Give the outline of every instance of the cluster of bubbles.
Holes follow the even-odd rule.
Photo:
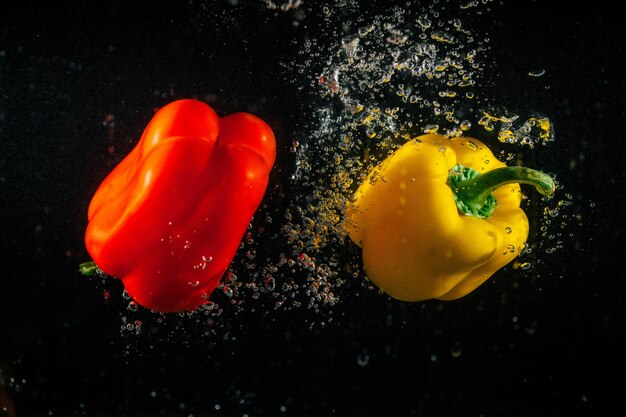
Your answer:
[[[306,40],[302,49],[303,60],[298,71],[311,81],[302,88],[316,91],[323,100],[311,112],[314,120],[296,141],[296,165],[292,180],[309,189],[299,202],[298,211],[304,213],[302,222],[309,250],[345,241],[345,231],[341,224],[347,199],[372,168],[407,141],[423,133],[441,133],[451,137],[461,135],[472,127],[470,117],[480,103],[477,92],[483,68],[480,54],[487,50],[487,39],[474,34],[457,18],[443,19],[440,15],[441,6],[434,3],[417,11],[395,7],[390,14],[347,21],[330,47],[320,40]],[[324,57],[324,66],[314,77],[307,73],[315,57]]]
[[[289,0],[280,2],[276,2],[271,0],[264,0],[266,7],[271,10],[279,10],[284,12],[297,9],[304,4],[303,0]]]
[[[554,140],[554,129],[549,118],[534,114],[525,117],[502,110],[496,111],[487,98],[481,96],[481,81],[484,76],[485,60],[480,58],[489,50],[487,37],[467,28],[460,18],[443,18],[441,3],[435,2],[417,10],[395,7],[390,14],[346,22],[342,32],[337,34],[335,42],[328,46],[320,40],[306,40],[302,49],[303,60],[298,72],[307,76],[315,57],[324,57],[324,66],[302,89],[314,89],[325,100],[312,109],[313,121],[295,141],[296,165],[292,179],[307,190],[299,201],[298,210],[304,214],[301,223],[308,249],[313,250],[328,244],[335,246],[346,239],[342,224],[346,202],[371,169],[405,143],[424,133],[439,133],[448,137],[463,136],[473,128],[476,133],[497,131],[497,139],[504,143],[532,148],[539,144],[544,145]],[[460,5],[459,11],[479,6],[479,1]],[[510,161],[516,157],[513,151],[501,156]]]
[[[537,145],[545,145],[554,140],[554,129],[552,123],[549,118],[538,115],[533,115],[527,118],[523,118],[516,114],[508,115],[503,112],[499,114],[491,110],[489,111],[483,111],[483,115],[478,122],[483,127],[485,131],[490,132],[497,128],[497,137],[500,142],[519,145],[533,148]]]
[[[473,1],[459,5],[452,2],[436,1],[425,7],[392,8],[389,14],[344,21],[329,46],[325,39],[308,39],[302,44],[301,54],[303,58],[298,71],[308,83],[302,86],[303,91],[315,90],[321,99],[311,110],[312,121],[293,142],[292,152],[296,153],[296,167],[291,179],[305,190],[298,200],[297,211],[302,215],[297,231],[307,250],[319,253],[329,246],[336,253],[347,252],[341,248],[347,239],[343,224],[346,204],[359,184],[366,180],[368,172],[405,143],[424,133],[438,133],[448,137],[465,136],[492,137],[509,146],[510,151],[500,151],[499,158],[514,164],[523,148],[532,149],[554,142],[554,126],[549,118],[537,113],[517,113],[500,107],[482,93],[486,78],[486,58],[490,47],[487,36],[467,27],[462,19],[455,16],[486,5],[489,1]],[[570,193],[558,200],[540,197],[543,208],[538,242],[526,246],[513,266],[522,270],[531,270],[534,247],[549,254],[563,247],[564,241],[573,237],[569,222],[578,220],[566,211],[573,202]],[[353,259],[340,259],[368,289],[374,289]],[[324,63],[318,72],[310,74],[316,60]],[[528,75],[535,77],[543,76],[543,70]]]

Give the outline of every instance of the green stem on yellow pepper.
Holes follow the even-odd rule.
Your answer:
[[[553,195],[555,188],[555,184],[553,180],[548,174],[525,167],[515,166],[500,168],[481,174],[474,170],[457,164],[449,173],[449,184],[452,190],[458,208],[464,214],[481,218],[488,218],[495,208],[497,202],[491,193],[497,188],[510,183],[521,183],[533,185],[541,194],[548,196]]]

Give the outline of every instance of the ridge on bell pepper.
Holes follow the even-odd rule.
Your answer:
[[[220,119],[210,106],[200,101],[185,99],[167,104],[154,115],[134,149],[115,167],[98,188],[89,206],[85,244],[94,262],[81,265],[83,273],[94,273],[96,266],[105,273],[121,279],[129,295],[141,305],[159,312],[170,312],[194,309],[204,302],[216,287],[229,266],[250,221],[264,195],[275,158],[275,139],[271,128],[256,116],[246,113],[235,113]]]
[[[549,175],[524,167],[508,167],[497,159],[485,145],[476,139],[458,137],[449,139],[441,135],[427,134],[408,142],[372,170],[347,204],[346,229],[351,239],[362,248],[363,264],[368,278],[391,297],[406,301],[420,301],[430,299],[452,300],[465,296],[483,283],[494,273],[516,257],[525,244],[529,229],[528,219],[520,206],[522,195],[519,183],[533,184],[544,196],[554,193],[555,183]]]

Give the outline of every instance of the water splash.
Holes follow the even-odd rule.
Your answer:
[[[497,137],[499,141],[505,143],[516,144],[533,148],[537,145],[545,145],[554,141],[555,134],[553,125],[550,118],[536,114],[525,117],[515,114],[497,113],[491,110],[486,110],[478,122],[486,131],[490,132],[497,129],[498,133]]]
[[[340,289],[352,280],[368,290],[377,291],[362,272],[360,260],[350,250],[343,225],[346,202],[371,169],[403,144],[426,132],[455,136],[467,134],[491,134],[512,150],[504,153],[504,159],[514,161],[518,149],[544,145],[554,140],[554,129],[550,119],[537,113],[525,114],[497,109],[484,94],[486,64],[489,58],[488,35],[455,15],[481,14],[490,0],[465,2],[456,9],[448,7],[445,18],[438,3],[393,8],[375,17],[361,13],[358,1],[337,0],[317,8],[299,1],[265,2],[270,10],[306,10],[306,19],[318,13],[322,35],[301,39],[298,62],[284,62],[284,78],[311,99],[301,111],[309,120],[297,125],[289,150],[296,156],[287,187],[298,191],[287,198],[281,185],[268,190],[268,195],[250,225],[228,275],[207,301],[194,312],[180,313],[179,318],[201,323],[208,335],[224,323],[223,312],[231,317],[259,306],[266,311],[305,308],[321,315],[309,323],[322,326],[333,320],[328,313],[339,301]],[[527,258],[533,250],[529,245],[522,253],[516,268],[526,270],[537,263]],[[551,247],[562,247],[565,232],[551,233],[541,238],[554,243]],[[554,222],[553,208],[544,215],[544,221]],[[455,348],[451,355],[461,355]],[[370,178],[371,182],[385,178]]]

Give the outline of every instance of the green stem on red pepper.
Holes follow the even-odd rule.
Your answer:
[[[458,209],[464,214],[481,218],[488,218],[496,207],[497,202],[491,193],[501,186],[512,183],[520,183],[533,185],[538,192],[546,196],[553,195],[555,188],[555,182],[548,174],[525,167],[515,166],[500,168],[481,174],[474,170],[457,164],[450,172],[448,182],[453,192]]]
[[[97,275],[99,267],[92,261],[87,261],[89,262],[84,262],[79,265],[79,270],[83,275],[88,276],[93,276]]]

